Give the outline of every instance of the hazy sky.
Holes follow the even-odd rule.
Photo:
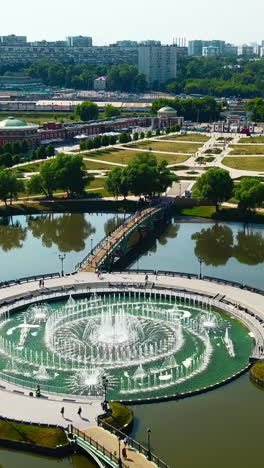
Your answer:
[[[15,34],[27,35],[30,40],[40,40],[45,38],[49,40],[63,39],[66,35],[85,35],[92,36],[95,45],[107,44],[122,39],[140,40],[149,39],[159,39],[164,43],[171,43],[174,37],[185,37],[189,39],[221,39],[238,44],[264,40],[263,20],[264,16],[264,0],[253,0],[249,2],[245,0],[180,0],[94,0],[18,0],[6,1],[2,0],[0,35]]]

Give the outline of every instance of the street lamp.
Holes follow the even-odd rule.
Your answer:
[[[200,257],[198,257],[198,260],[200,264],[200,268],[199,279],[203,278],[202,277],[202,267],[203,259]]]
[[[151,460],[151,429],[149,428],[147,429],[148,439],[148,451],[147,456],[148,460],[152,461]]]
[[[63,263],[66,257],[66,254],[59,254],[59,259],[61,262],[61,276],[64,276]]]
[[[107,389],[109,382],[109,381],[106,376],[107,375],[103,375],[102,378],[102,384],[104,391],[104,403],[106,403],[107,399]]]
[[[91,254],[93,254],[93,238],[91,238]]]
[[[119,468],[122,468],[121,452],[121,437],[118,437],[118,446],[119,450],[118,454],[119,452],[118,459],[118,464]]]

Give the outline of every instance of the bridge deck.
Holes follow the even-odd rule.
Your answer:
[[[100,427],[95,427],[84,430],[84,433],[91,437],[100,444],[104,446],[108,451],[114,454],[118,457],[119,447],[118,438],[114,435],[104,429]],[[152,468],[156,465],[147,460],[146,457],[135,450],[131,448],[127,447],[127,456],[126,460],[121,453],[121,459],[125,467]],[[124,445],[121,440],[121,452]]]
[[[91,272],[96,272],[96,270],[103,260],[118,244],[135,226],[141,223],[147,218],[160,210],[160,208],[151,207],[153,208],[148,208],[140,212],[131,218],[126,222],[120,226],[97,248],[95,247],[93,254],[88,257],[87,261],[81,268],[82,271]]]

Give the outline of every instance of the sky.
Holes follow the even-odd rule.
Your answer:
[[[237,44],[264,41],[263,21],[264,13],[264,0],[253,0],[249,2],[245,0],[162,0],[126,0],[46,0],[42,1],[32,0],[18,0],[6,1],[2,0],[0,35],[16,34],[28,36],[28,40],[60,40],[69,35],[83,35],[92,36],[94,45],[106,45],[123,39],[138,40],[154,39],[160,40],[164,43],[172,43],[174,37],[185,37],[189,40],[196,39],[220,39]]]

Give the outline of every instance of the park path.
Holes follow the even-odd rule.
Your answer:
[[[83,431],[94,440],[105,447],[107,450],[118,457],[119,451],[119,445],[118,438],[114,435],[100,427],[95,427],[87,429]],[[146,459],[146,457],[138,452],[131,448],[127,448],[127,458],[120,456],[126,467],[143,468],[152,468],[156,465]],[[121,440],[121,451],[124,446],[124,444]]]

